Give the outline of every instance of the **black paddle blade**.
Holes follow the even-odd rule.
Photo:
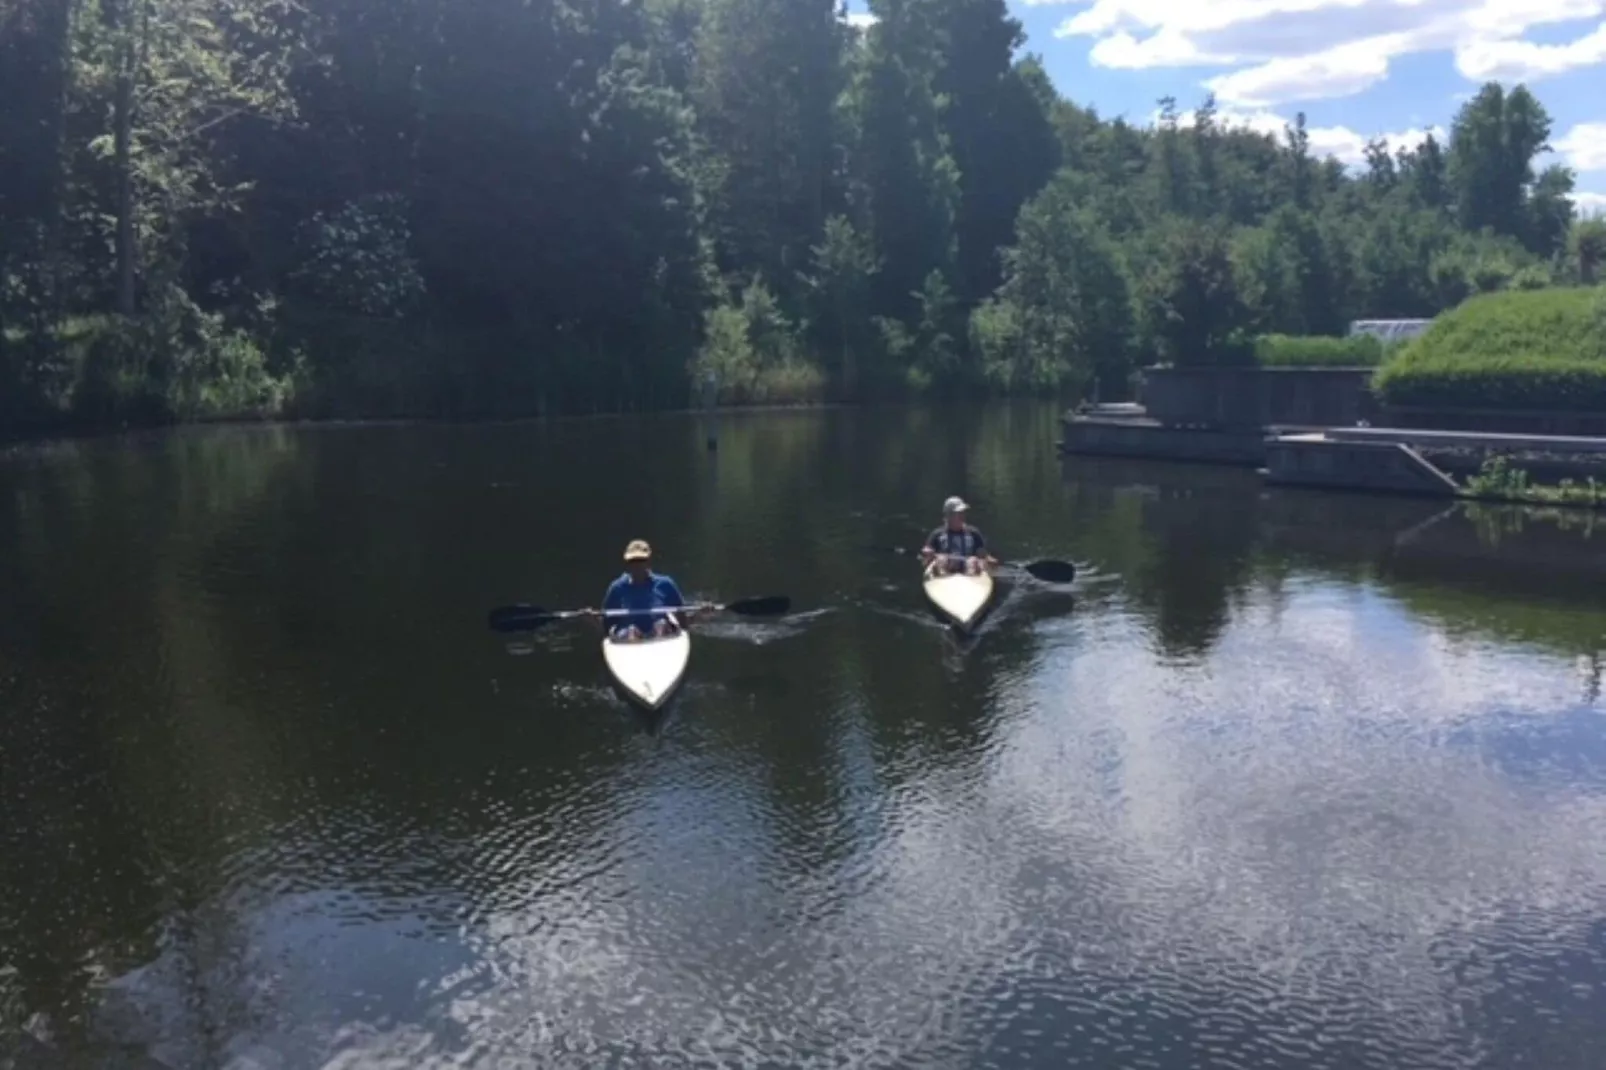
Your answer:
[[[729,604],[724,607],[725,611],[748,616],[769,616],[786,614],[790,607],[790,597],[777,595],[744,599]]]
[[[1048,583],[1059,584],[1069,584],[1075,580],[1077,573],[1076,567],[1071,562],[1048,559],[1025,564],[1024,570],[1036,578]]]
[[[531,631],[551,621],[553,617],[551,613],[539,607],[526,604],[520,604],[501,607],[491,610],[488,616],[488,624],[492,630],[500,632],[516,632]]]

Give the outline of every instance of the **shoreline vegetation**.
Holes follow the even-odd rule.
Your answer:
[[[1494,456],[1485,460],[1478,474],[1467,479],[1457,494],[1464,500],[1541,506],[1568,507],[1595,510],[1606,508],[1606,482],[1590,477],[1582,482],[1572,479],[1564,479],[1552,484],[1532,482],[1527,471],[1504,456]]]
[[[1050,80],[1003,0],[871,0],[872,23],[846,18],[834,0],[673,0],[426,4],[419,0],[15,0],[0,16],[0,206],[0,438],[238,419],[497,419],[687,408],[711,387],[720,404],[778,404],[1011,395],[1119,400],[1140,363],[1323,365],[1352,359],[1391,368],[1393,355],[1341,336],[1352,319],[1430,318],[1480,295],[1510,296],[1597,285],[1606,262],[1606,220],[1577,218],[1567,167],[1536,169],[1552,120],[1527,88],[1485,84],[1456,113],[1446,141],[1372,145],[1354,166],[1314,154],[1302,114],[1277,133],[1248,129],[1206,98],[1186,114],[1168,97],[1143,124],[1105,118]]]
[[[822,398],[815,400],[718,404],[709,408],[689,406],[634,410],[516,414],[490,417],[466,415],[404,414],[385,416],[323,416],[246,413],[209,414],[182,421],[82,425],[66,424],[53,431],[9,436],[0,429],[0,456],[16,451],[102,438],[157,434],[188,429],[221,428],[283,428],[292,429],[401,426],[422,424],[475,426],[618,419],[629,417],[674,417],[694,420],[753,414],[804,412],[899,403],[907,399],[851,401]]]

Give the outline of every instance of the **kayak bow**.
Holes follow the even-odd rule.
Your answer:
[[[922,579],[922,587],[927,598],[952,625],[963,632],[978,620],[992,599],[994,592],[994,581],[990,574],[971,575],[959,573],[936,575],[928,573]]]
[[[689,661],[690,635],[683,629],[673,635],[645,638],[633,641],[605,638],[602,643],[604,661],[611,678],[627,699],[648,711],[656,711],[666,703],[681,682]]]

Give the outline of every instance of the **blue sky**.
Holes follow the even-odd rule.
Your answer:
[[[1463,100],[1483,82],[1524,83],[1541,99],[1554,120],[1551,154],[1543,162],[1564,161],[1576,169],[1581,209],[1606,212],[1606,0],[1008,0],[1030,37],[1026,49],[1040,56],[1062,93],[1105,114],[1148,123],[1158,98],[1171,94],[1186,111],[1213,89],[1226,117],[1272,131],[1303,109],[1316,149],[1356,163],[1367,138],[1380,135],[1413,144],[1427,128],[1443,134]],[[863,11],[864,0],[850,0],[850,7]]]

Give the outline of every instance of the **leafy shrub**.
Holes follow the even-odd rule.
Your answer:
[[[815,364],[796,360],[761,370],[751,384],[748,400],[753,403],[766,404],[802,404],[819,400],[825,394],[826,380],[824,372]]]
[[[1440,316],[1423,335],[1404,345],[1378,369],[1373,387],[1389,404],[1427,407],[1606,411],[1606,291],[1587,288],[1557,288],[1532,291],[1517,290],[1479,296]]]
[[[274,375],[262,349],[249,333],[225,323],[221,315],[202,311],[176,286],[156,288],[140,317],[94,316],[69,318],[50,334],[50,359],[40,363],[27,387],[34,392],[35,420],[43,426],[72,423],[111,424],[126,422],[138,424],[278,415],[290,392],[290,377]]]
[[[1357,335],[1345,337],[1319,336],[1297,336],[1270,334],[1256,338],[1254,345],[1256,362],[1263,367],[1374,367],[1383,360],[1384,344],[1374,335]]]
[[[1146,333],[1153,339],[1163,363],[1179,366],[1244,366],[1252,364],[1255,356],[1245,333],[1253,317],[1239,288],[1227,230],[1220,225],[1187,221],[1172,225],[1160,235],[1160,255],[1140,282],[1139,293],[1148,324]]]
[[[1122,377],[1129,371],[1137,325],[1130,270],[1101,216],[1087,207],[1084,179],[1066,170],[1021,209],[1017,221],[1017,244],[1001,252],[1005,279],[994,295],[973,309],[968,327],[970,352],[987,384],[1002,392],[1056,393],[1065,390],[1081,393],[1095,376]],[[1157,309],[1172,297],[1172,278],[1155,278],[1153,298]],[[1156,246],[1152,262],[1155,272],[1170,250]]]
[[[366,316],[384,317],[404,315],[424,296],[425,287],[418,266],[409,249],[411,239],[405,198],[394,194],[375,194],[357,199],[330,213],[318,213],[299,227],[296,243],[302,259],[289,278],[292,292],[328,309]]]
[[[1484,460],[1478,473],[1467,480],[1463,492],[1464,496],[1476,499],[1574,505],[1598,508],[1606,501],[1606,488],[1591,477],[1583,485],[1569,478],[1553,486],[1531,483],[1527,471],[1512,465],[1506,457],[1497,455]]]
[[[691,368],[692,382],[699,385],[711,378],[716,385],[715,396],[719,404],[794,403],[817,399],[825,393],[825,374],[804,356],[801,330],[790,321],[768,289],[757,280],[743,292],[741,305],[726,304],[713,308],[706,314],[704,343]]]
[[[1512,277],[1510,285],[1514,289],[1530,291],[1544,289],[1553,285],[1555,281],[1551,272],[1541,265],[1533,264],[1518,270]]]
[[[1606,264],[1606,215],[1599,215],[1578,220],[1573,227],[1568,246],[1569,272],[1580,284],[1591,285],[1598,281],[1602,266]]]

